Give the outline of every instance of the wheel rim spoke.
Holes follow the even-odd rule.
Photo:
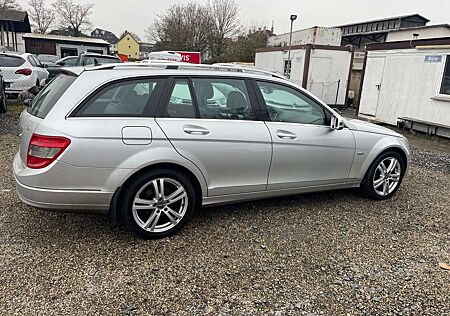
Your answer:
[[[152,211],[152,213],[147,221],[144,225],[144,229],[148,229],[150,225],[151,225],[155,222],[156,224],[157,220],[155,220],[157,216],[157,214],[155,210],[153,213]],[[150,230],[152,230],[151,228]]]
[[[167,196],[167,201],[168,205],[172,204],[178,201],[187,196],[185,191],[183,187],[180,187],[173,193],[168,197]]]
[[[384,182],[383,178],[381,178],[375,181],[374,182],[374,186],[376,189],[380,187],[383,183]]]

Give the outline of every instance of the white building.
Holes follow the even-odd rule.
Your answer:
[[[290,79],[294,82],[302,86],[328,104],[333,105],[345,105],[347,99],[353,54],[352,47],[317,45],[308,44],[293,46],[291,52],[291,60],[292,66]],[[256,53],[255,62],[256,67],[281,73],[286,73],[288,65],[288,47],[274,47],[268,48],[258,49]]]
[[[413,123],[414,129],[450,137],[450,37],[433,39],[385,43],[376,43],[367,45],[367,54],[363,78],[361,100],[359,110],[359,116],[376,120],[387,124],[396,125],[400,118],[406,118],[410,127]]]
[[[387,32],[386,42],[402,41],[413,40],[419,40],[424,39],[435,38],[450,37],[450,24],[441,24],[439,25],[435,25],[415,27],[410,28],[406,29],[392,30],[388,33]]]
[[[300,30],[292,32],[292,45],[314,44],[319,45],[327,45],[338,46],[341,44],[342,32],[340,28],[334,28],[318,27],[316,26],[311,28]],[[268,47],[275,46],[285,46],[289,45],[290,33],[285,33],[283,34],[277,35],[269,37],[268,42]]]

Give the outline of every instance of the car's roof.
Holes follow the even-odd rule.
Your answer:
[[[1,54],[0,52],[0,55],[14,57],[23,58],[24,56],[24,54],[11,53],[2,52]]]
[[[200,74],[209,76],[213,75],[217,76],[250,77],[256,76],[262,78],[277,78],[283,80],[288,80],[284,76],[278,73],[252,67],[235,67],[220,65],[198,65],[180,62],[157,62],[153,63],[138,63],[104,64],[99,66],[87,67],[73,67],[67,70],[77,76],[86,71],[92,72],[109,70],[125,74],[130,72],[139,76],[148,75],[187,75],[191,76]]]

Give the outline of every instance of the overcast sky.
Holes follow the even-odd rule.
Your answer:
[[[298,14],[299,18],[294,25],[294,29],[300,29],[315,26],[333,26],[368,20],[409,14],[418,13],[430,19],[432,24],[450,23],[450,0],[427,1],[419,0],[378,0],[374,1],[354,0],[312,0],[308,1],[292,0],[236,0],[240,7],[240,17],[244,25],[266,25],[270,27],[273,21],[276,34],[288,32],[290,23],[289,18],[290,14]],[[74,0],[75,2],[84,3],[90,2],[95,4],[94,12],[91,19],[94,26],[113,31],[118,37],[125,29],[134,32],[145,39],[145,29],[153,22],[155,15],[159,14],[173,4],[187,2],[178,0],[98,0],[89,1],[81,0]],[[25,9],[29,0],[17,0]],[[193,0],[204,4],[207,0]]]

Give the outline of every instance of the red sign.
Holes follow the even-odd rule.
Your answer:
[[[182,52],[178,51],[177,53],[179,53],[182,57],[182,62],[184,62],[196,64],[200,64],[201,62],[201,57],[199,52]]]

